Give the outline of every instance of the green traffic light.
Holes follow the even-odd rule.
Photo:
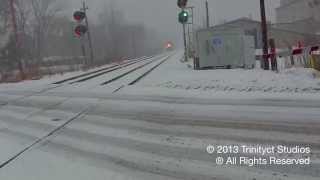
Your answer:
[[[179,22],[183,24],[188,22],[188,19],[189,15],[187,11],[182,10],[179,14]]]

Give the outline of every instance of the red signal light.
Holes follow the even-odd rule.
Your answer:
[[[77,29],[75,29],[75,34],[77,37],[81,37],[81,32]]]
[[[74,20],[77,20],[75,21],[79,22],[83,21],[86,17],[86,16],[85,12],[81,11],[77,11],[73,14]]]
[[[81,20],[81,16],[77,15],[75,15],[74,18],[76,21],[80,21]]]
[[[177,3],[178,7],[181,8],[185,8],[187,6],[188,0],[178,0]]]
[[[74,32],[77,37],[80,37],[84,35],[87,31],[88,30],[86,26],[82,25],[79,25],[75,28]]]

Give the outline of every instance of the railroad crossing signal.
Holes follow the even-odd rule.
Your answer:
[[[94,62],[94,55],[92,42],[90,33],[89,28],[89,24],[87,15],[86,11],[87,13],[88,8],[85,1],[82,1],[82,7],[81,9],[74,12],[73,17],[77,24],[74,30],[74,32],[75,36],[79,38],[81,46],[82,54],[85,59],[85,64],[89,65],[87,60],[86,55],[85,38],[82,37],[86,34],[87,34],[88,39],[89,43],[90,53],[90,57],[91,61],[90,62],[92,66]]]
[[[81,25],[76,26],[75,30],[74,31],[76,36],[80,38],[81,37],[85,34],[88,30],[87,26],[83,25],[79,24]]]
[[[83,11],[76,11],[75,13],[74,11],[73,17],[75,21],[77,21],[78,24],[74,30],[75,35],[80,38],[81,37],[88,32],[88,28],[87,26],[82,24],[83,21],[86,17],[86,13]]]
[[[79,23],[83,21],[86,17],[86,13],[82,11],[76,11],[76,13],[75,11],[73,15],[74,19],[75,20]]]
[[[180,23],[184,24],[188,22],[189,15],[187,11],[182,10],[179,14],[178,17]]]
[[[184,8],[188,5],[187,4],[188,0],[178,0],[177,3],[178,7],[183,9]]]
[[[184,53],[185,61],[187,61],[187,51],[186,34],[186,23],[188,22],[188,18],[189,16],[188,12],[184,10],[186,8],[188,1],[189,0],[177,0],[177,3],[178,7],[182,9],[183,10],[179,13],[178,18],[179,22],[182,24],[183,28],[184,47],[185,51]]]

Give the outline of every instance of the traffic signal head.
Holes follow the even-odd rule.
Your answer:
[[[77,11],[73,14],[74,20],[77,20],[75,21],[79,22],[83,21],[86,17],[86,16],[85,12],[81,11]]]
[[[183,10],[183,12],[182,10],[179,14],[179,22],[183,24],[187,23],[188,22],[188,18],[189,16],[188,12]]]
[[[77,37],[81,37],[82,36],[87,32],[88,28],[84,25],[79,25],[75,28],[74,32]]]
[[[189,1],[186,0],[178,0],[177,3],[178,7],[181,8],[185,8],[187,6],[187,2]]]

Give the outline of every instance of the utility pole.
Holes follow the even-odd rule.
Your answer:
[[[208,0],[206,0],[206,25],[208,29],[210,27],[210,23],[209,10],[209,5]]]
[[[185,62],[189,61],[188,60],[187,44],[186,33],[186,24],[185,23],[181,24],[183,25],[183,32],[184,46],[184,50]]]
[[[88,65],[88,62],[86,52],[85,44],[83,38],[84,37],[80,37],[81,49],[84,60],[84,64],[87,65]]]
[[[88,42],[89,40],[90,55],[91,65],[94,65],[94,55],[92,42],[90,30],[89,26],[87,13],[88,7],[86,5],[85,1],[83,1],[83,7],[82,9],[86,15],[85,20],[85,21],[87,28]]]
[[[261,68],[263,68],[265,70],[269,70],[268,52],[268,35],[267,24],[266,17],[265,6],[265,2],[264,0],[260,0],[260,4],[261,18],[261,26],[262,32],[263,50],[263,58],[261,62]]]

